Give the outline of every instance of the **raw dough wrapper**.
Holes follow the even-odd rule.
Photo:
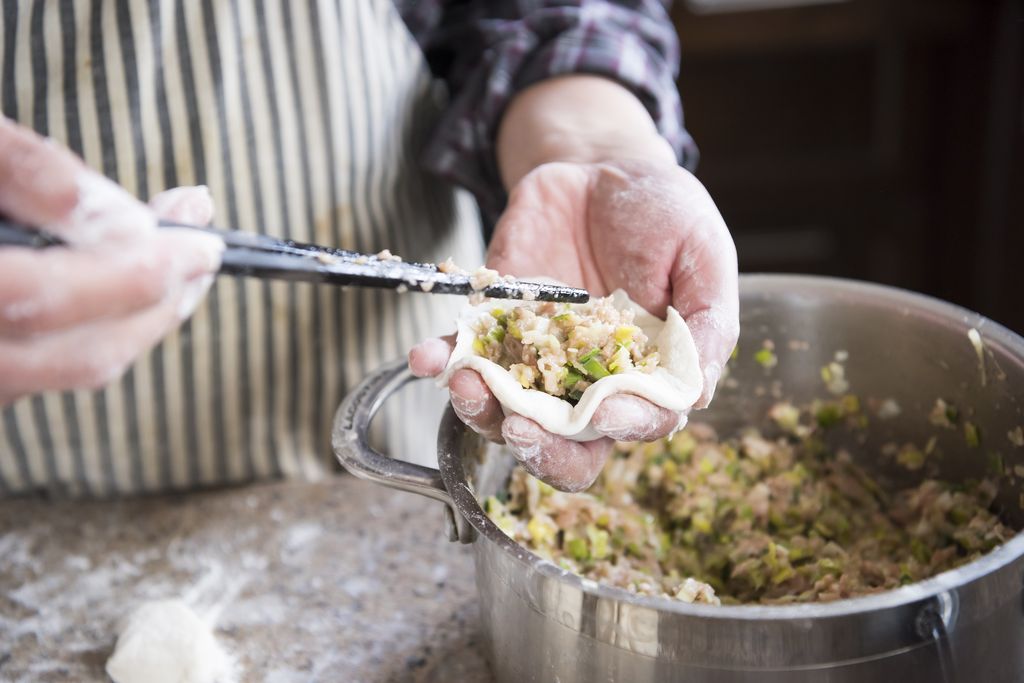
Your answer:
[[[550,432],[578,441],[596,440],[600,435],[590,424],[595,411],[603,400],[614,393],[634,394],[673,411],[683,411],[691,407],[701,394],[703,381],[696,347],[686,323],[674,308],[669,307],[665,321],[657,318],[632,301],[621,289],[611,294],[615,308],[634,310],[634,324],[641,328],[660,355],[659,365],[651,373],[635,369],[599,379],[586,389],[575,406],[563,399],[534,389],[525,389],[505,368],[473,352],[474,323],[496,307],[509,308],[509,301],[488,301],[465,311],[458,319],[456,346],[443,373],[438,377],[439,386],[446,387],[451,376],[458,369],[469,368],[478,372],[500,403],[506,415],[515,413],[533,420]],[[685,425],[686,419],[683,415],[677,428]]]

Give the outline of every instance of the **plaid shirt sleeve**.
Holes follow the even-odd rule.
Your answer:
[[[553,76],[574,73],[590,73],[614,79],[636,94],[685,167],[696,164],[696,147],[683,125],[682,109],[675,83],[679,59],[678,40],[664,4],[659,0],[396,0],[406,24],[424,52],[433,73],[447,82],[452,101],[423,152],[426,168],[472,191],[488,219],[494,220],[503,208],[506,200],[495,158],[495,139],[501,116],[512,97],[532,84]]]

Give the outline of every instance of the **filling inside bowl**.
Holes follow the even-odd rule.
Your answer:
[[[558,304],[549,302],[527,303],[510,309],[494,308],[489,316],[482,317],[475,325],[474,352],[508,370],[524,388],[538,390],[576,404],[587,387],[603,377],[630,371],[650,372],[658,366],[659,356],[640,327],[634,324],[632,311],[615,309],[609,296],[580,305]]]
[[[770,438],[752,428],[722,438],[708,425],[693,423],[671,440],[645,444],[620,444],[596,484],[587,493],[560,493],[517,468],[506,493],[483,500],[485,511],[503,532],[537,554],[585,577],[641,594],[668,596],[689,602],[770,604],[835,600],[882,591],[915,582],[971,561],[1015,535],[991,509],[997,490],[996,478],[952,483],[929,478],[909,488],[885,488],[854,462],[848,450],[827,448],[823,432],[841,423],[852,429],[863,428],[867,421],[855,396],[846,396],[800,408],[780,401],[770,413],[782,434]],[[909,470],[919,469],[930,450],[907,445],[887,455]]]

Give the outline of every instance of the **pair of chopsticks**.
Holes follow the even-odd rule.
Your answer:
[[[500,280],[479,290],[473,288],[469,275],[462,273],[444,273],[434,264],[407,263],[402,261],[322,246],[280,240],[264,235],[160,221],[160,227],[183,228],[203,231],[220,237],[226,245],[219,273],[269,279],[426,292],[437,294],[469,295],[477,292],[491,298],[583,303],[589,300],[589,293],[583,289],[513,280]],[[16,246],[40,249],[67,245],[60,237],[0,219],[0,246]]]

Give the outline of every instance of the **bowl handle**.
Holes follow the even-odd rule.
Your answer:
[[[344,398],[335,415],[332,432],[332,445],[336,456],[344,468],[354,475],[385,486],[419,494],[446,503],[445,518],[449,540],[471,540],[471,529],[462,517],[454,512],[451,498],[437,469],[394,459],[381,454],[370,447],[368,440],[369,428],[373,418],[386,400],[408,383],[417,379],[409,370],[405,359],[400,359],[387,364],[372,373]]]

